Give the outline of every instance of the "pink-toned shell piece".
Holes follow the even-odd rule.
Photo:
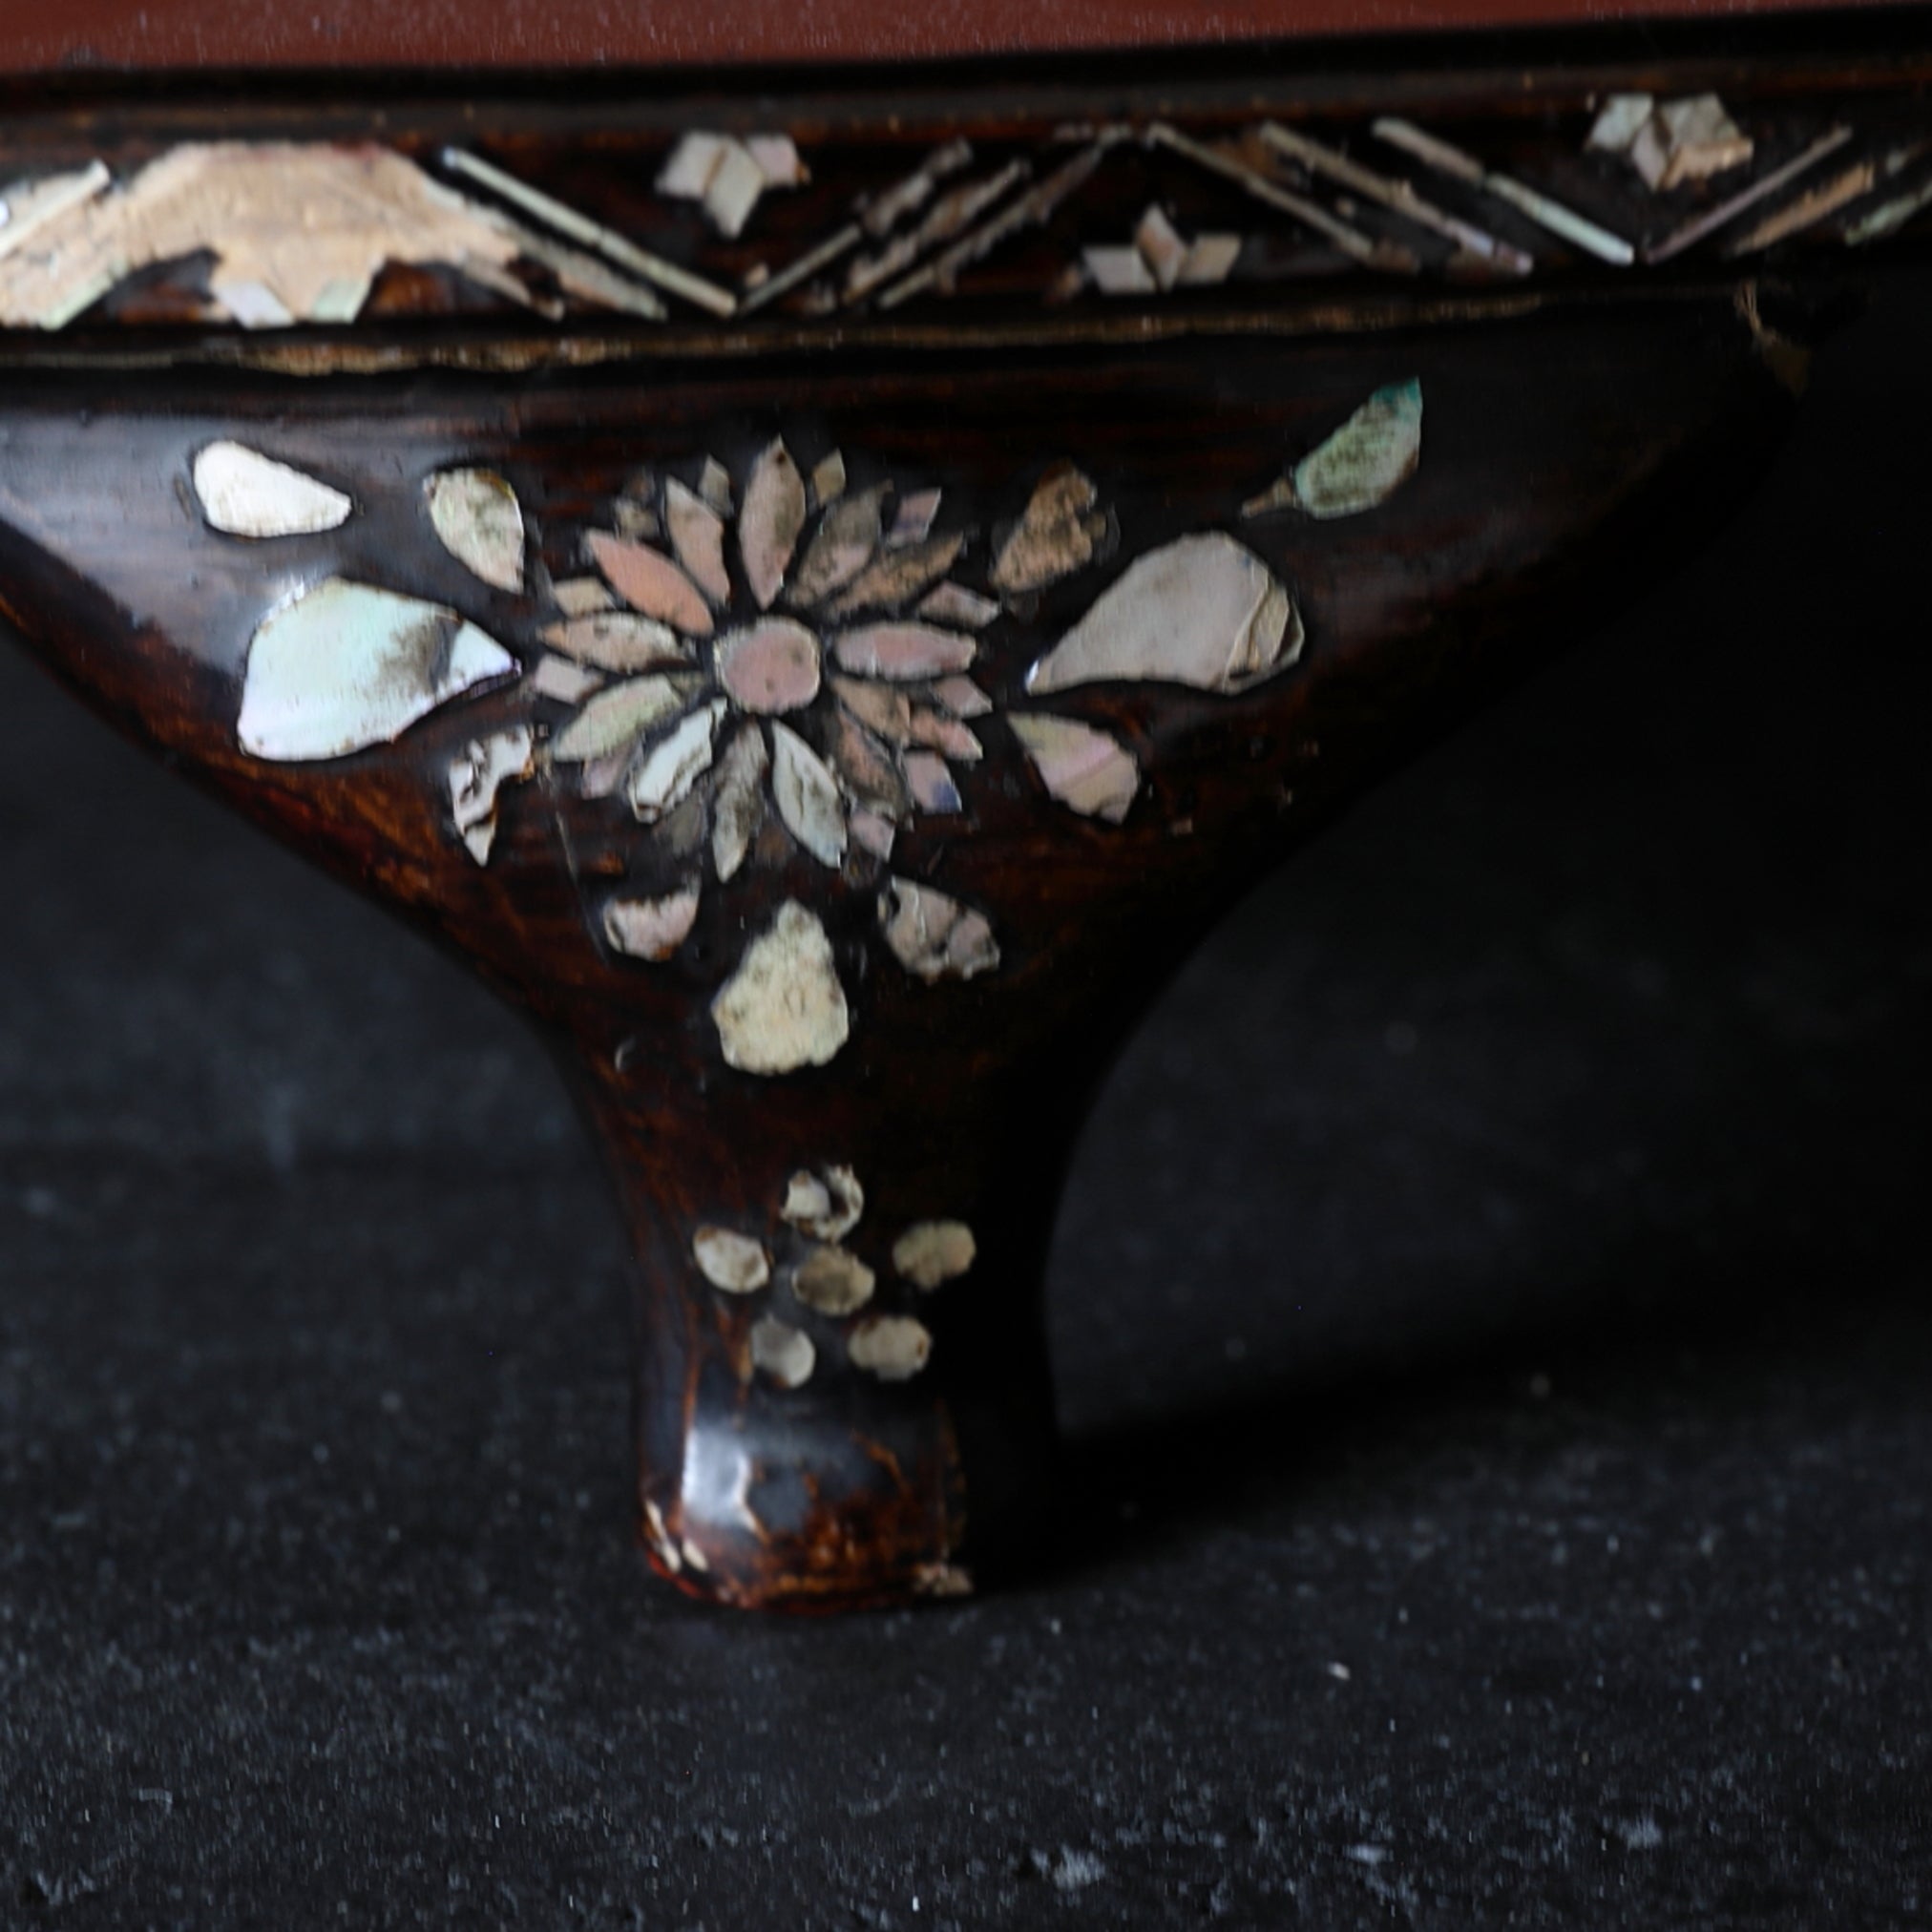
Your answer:
[[[787,618],[767,618],[720,640],[715,649],[718,673],[724,690],[746,711],[766,716],[795,711],[811,703],[820,688],[820,660],[816,638],[806,626]]]
[[[675,561],[644,544],[595,530],[586,539],[590,555],[614,590],[635,609],[695,636],[709,636],[714,625],[703,594]]]

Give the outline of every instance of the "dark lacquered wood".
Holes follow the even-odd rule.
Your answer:
[[[1053,1505],[1053,1430],[1039,1288],[1060,1175],[1094,1085],[1121,1034],[1218,911],[1391,766],[1659,571],[1735,502],[1789,412],[1808,321],[1837,287],[1843,249],[1785,263],[1799,291],[1706,259],[1623,282],[1587,272],[1525,290],[1276,285],[1044,316],[1026,279],[911,321],[777,317],[757,328],[618,328],[417,312],[279,340],[110,312],[53,341],[10,340],[0,373],[0,608],[89,700],[263,825],[425,927],[530,1012],[557,1047],[607,1152],[636,1243],[639,1507],[652,1559],[686,1591],[736,1605],[834,1608],[952,1590],[1018,1552]],[[332,574],[437,600],[534,660],[545,580],[583,573],[583,543],[641,472],[688,479],[712,456],[738,492],[774,436],[807,468],[839,449],[853,481],[941,492],[939,530],[965,534],[956,580],[984,592],[996,549],[1045,472],[1070,462],[1092,479],[1108,521],[1101,556],[988,624],[973,672],[994,704],[956,811],[909,817],[889,866],[991,916],[998,968],[929,986],[902,969],[879,939],[880,866],[827,867],[783,836],[764,838],[729,885],[706,883],[689,940],[660,963],[614,952],[598,922],[611,892],[674,878],[620,801],[589,797],[555,764],[503,793],[495,846],[479,865],[452,828],[447,771],[465,745],[498,729],[562,723],[507,682],[434,712],[389,743],[322,762],[265,764],[236,738],[251,637],[282,595]],[[1026,671],[1134,561],[1208,530],[1231,535],[1292,590],[1308,637],[1295,665],[1238,694],[1115,682],[1032,700]],[[711,1003],[747,944],[791,900],[822,919],[853,1018],[830,1063],[766,1078],[725,1064]],[[786,1272],[806,1250],[778,1214],[789,1175],[831,1164],[861,1176],[867,1208],[845,1243],[877,1276],[872,1312],[915,1314],[934,1336],[931,1364],[906,1381],[883,1382],[849,1358],[853,1321],[799,1307]],[[1380,388],[1412,381],[1426,401],[1420,467],[1383,500],[1351,516],[1244,515],[1241,508]],[[220,437],[257,445],[351,495],[357,514],[335,532],[253,543],[207,529],[187,484],[195,453]],[[489,467],[514,487],[532,536],[530,590],[492,590],[439,546],[423,512],[425,479],[452,463]],[[600,192],[594,155],[662,149],[669,108],[655,105],[611,131],[609,110],[536,109],[494,136],[531,173],[642,229],[621,184]],[[1144,781],[1123,824],[1079,816],[1046,794],[1008,721],[1041,709],[1082,720],[1132,749]],[[826,162],[838,189],[940,131],[936,103],[871,95],[839,108],[849,150]],[[1395,74],[1340,84],[1336,113],[1450,96],[1478,128],[1506,127],[1522,104],[1465,75]],[[933,1217],[968,1223],[978,1244],[972,1269],[929,1295],[894,1277],[895,1234]],[[43,153],[120,137],[156,146],[208,125],[212,103],[157,115],[117,103],[100,118],[29,130]],[[1850,53],[1821,80],[1904,126],[1923,89],[1917,57]],[[741,1229],[769,1250],[778,1279],[750,1295],[722,1294],[692,1264],[704,1225]],[[752,1367],[750,1326],[774,1308],[816,1344],[815,1372],[793,1389]],[[1053,94],[975,106],[976,139],[1030,136],[1069,102]],[[429,153],[461,107],[431,103],[386,120],[384,138]],[[247,134],[291,116],[334,138],[355,119],[348,102],[238,114]],[[1256,111],[1224,75],[1171,110],[1222,125]],[[1734,67],[1732,93],[1803,99],[1798,71]],[[1117,226],[1144,201],[1145,182],[1126,178],[1079,217]],[[1552,97],[1572,147],[1576,105],[1604,76],[1571,72]],[[787,120],[805,134],[838,118],[820,103]]]

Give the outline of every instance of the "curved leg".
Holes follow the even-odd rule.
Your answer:
[[[1040,1290],[1063,1159],[1066,1123],[1021,1111],[1001,1120],[998,1091],[961,1054],[935,1056],[934,1084],[874,1100],[863,1070],[788,1095],[716,1095],[703,1110],[665,1111],[612,1068],[582,1075],[632,1232],[638,1260],[634,1350],[640,1535],[657,1568],[691,1593],[740,1606],[827,1609],[965,1589],[1024,1547],[1051,1496],[1055,1433]]]

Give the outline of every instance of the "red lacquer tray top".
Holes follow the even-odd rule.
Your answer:
[[[1571,26],[1648,18],[1725,17],[1819,8],[1818,0],[1083,0],[1055,7],[1037,0],[958,0],[914,5],[899,0],[744,0],[717,6],[678,0],[333,0],[333,4],[283,5],[283,0],[73,0],[55,9],[43,0],[0,0],[0,73],[23,74],[103,69],[644,67],[972,57],[1093,49],[1144,49],[1341,34]],[[1825,7],[1850,9],[1865,0],[1822,0]]]

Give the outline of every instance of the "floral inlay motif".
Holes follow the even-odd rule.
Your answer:
[[[821,1343],[830,1339],[824,1322],[845,1323],[838,1333],[850,1365],[884,1381],[903,1381],[916,1376],[930,1360],[934,1341],[926,1322],[909,1313],[880,1311],[873,1305],[880,1275],[846,1243],[865,1214],[865,1190],[850,1167],[827,1165],[791,1175],[778,1215],[785,1228],[763,1238],[708,1223],[698,1228],[690,1239],[690,1255],[702,1276],[717,1291],[737,1300],[774,1291],[778,1305],[761,1305],[746,1331],[745,1374],[762,1374],[782,1390],[795,1389],[811,1377],[821,1350],[803,1324],[818,1317]],[[889,1249],[892,1276],[922,1299],[972,1270],[978,1251],[972,1228],[961,1220],[918,1221],[901,1230]]]
[[[637,473],[592,526],[550,531],[543,551],[572,563],[556,577],[528,552],[533,531],[512,481],[489,468],[444,469],[419,480],[415,511],[472,579],[520,603],[514,651],[452,605],[340,577],[318,577],[264,616],[249,646],[238,734],[252,756],[284,763],[345,757],[388,744],[441,705],[514,682],[511,718],[464,746],[443,772],[451,829],[479,866],[497,863],[499,816],[516,787],[541,781],[630,826],[618,883],[585,887],[590,926],[613,956],[645,969],[686,954],[707,901],[748,870],[784,873],[787,893],[772,912],[768,889],[709,1005],[725,1064],[764,1078],[828,1063],[857,1023],[822,910],[832,893],[860,894],[876,940],[914,983],[967,980],[1000,968],[998,909],[970,905],[894,855],[901,837],[926,820],[954,820],[971,837],[981,765],[1018,758],[1056,806],[1103,827],[1124,825],[1146,788],[1141,756],[1110,729],[1060,710],[1064,694],[1087,685],[1166,684],[1235,700],[1298,662],[1306,633],[1292,589],[1260,556],[1225,530],[1202,529],[1144,550],[1114,570],[1121,527],[1094,481],[1070,462],[1039,472],[1018,514],[984,532],[950,514],[944,489],[862,470],[856,484],[836,448],[804,467],[781,436],[733,471],[708,455]],[[1245,513],[1282,511],[1315,520],[1371,510],[1408,480],[1420,455],[1420,388],[1412,381],[1380,389]],[[351,494],[240,443],[201,451],[193,474],[210,527],[228,536],[319,534],[353,512]],[[1085,573],[1098,586],[1081,614],[1041,635],[1042,598]]]

